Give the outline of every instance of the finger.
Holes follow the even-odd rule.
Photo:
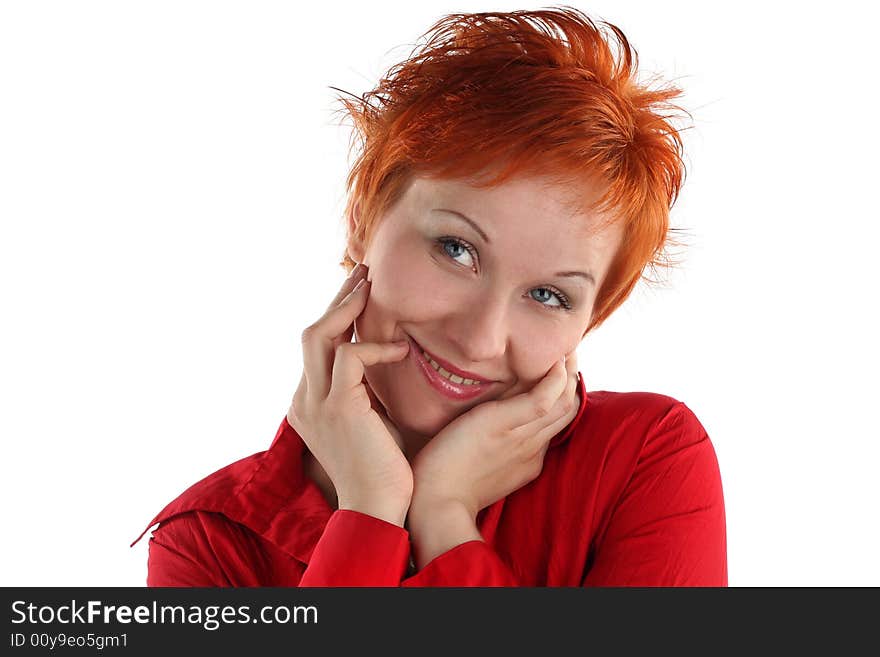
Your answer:
[[[566,369],[569,374],[570,375],[574,374],[576,378],[578,372],[577,367],[577,351],[576,349],[566,354]]]
[[[565,389],[549,415],[543,418],[539,418],[522,426],[518,431],[528,438],[530,449],[536,450],[544,444],[545,450],[549,442],[573,420],[576,409],[580,407],[579,390],[579,378],[575,366],[570,366],[568,360],[566,363],[569,373]],[[553,419],[548,422],[548,417]]]
[[[565,369],[567,378],[565,386],[550,415],[557,417],[550,426],[554,426],[557,420],[566,418],[572,410],[569,404],[573,404],[578,405],[578,398],[577,393],[579,381],[577,367],[577,355],[575,350],[566,355]]]
[[[305,330],[302,336],[303,364],[310,394],[315,394],[320,399],[326,398],[330,387],[333,355],[339,343],[344,340],[336,340],[349,331],[358,315],[363,311],[368,297],[369,281],[362,279],[339,304],[327,311],[320,319]]]
[[[342,333],[332,340],[331,347],[331,351],[335,352],[335,350],[339,345],[343,343],[347,343],[351,342],[355,331],[354,320],[351,325],[346,329]]]
[[[566,355],[565,363],[566,379],[565,387],[552,409],[546,416],[538,418],[521,426],[518,430],[527,436],[533,437],[532,442],[539,443],[550,440],[565,427],[573,418],[572,412],[580,407],[580,399],[579,390],[580,380],[577,368],[577,352],[573,351]]]
[[[325,311],[325,314],[340,304],[342,300],[348,296],[354,288],[365,276],[367,271],[367,267],[361,263],[357,263],[349,273],[336,295]],[[336,346],[343,342],[350,342],[354,332],[354,328],[353,324],[332,341],[332,347],[335,351]]]
[[[554,407],[554,411],[558,407],[563,415],[565,414],[565,406],[568,401],[572,399],[578,383],[577,358],[577,354],[574,350],[565,355],[566,383]]]
[[[344,343],[336,349],[332,372],[332,378],[329,395],[342,395],[361,385],[366,367],[380,363],[398,361],[407,355],[409,348],[409,342],[395,343],[360,343]]]
[[[354,324],[353,324],[336,338],[332,342],[332,347],[334,351],[339,344],[350,342],[354,333]]]
[[[367,270],[366,266],[358,263],[352,270],[347,277],[331,303],[327,307],[326,312],[334,308],[351,292],[360,280],[364,278]]]
[[[511,430],[541,418],[546,418],[551,411],[556,401],[562,393],[567,383],[567,373],[561,359],[556,361],[544,377],[530,390],[497,403],[503,407],[501,414],[505,419],[506,429]],[[553,416],[546,421],[553,421]]]
[[[546,439],[550,439],[570,421],[571,409],[568,402],[578,405],[577,389],[578,385],[577,352],[574,350],[565,355],[565,372],[566,378],[561,392],[549,412],[544,415],[535,415],[531,421],[527,421],[516,430],[525,436],[529,436],[539,443]]]
[[[577,368],[577,350],[573,350],[566,356],[565,363],[565,371],[567,372],[569,382],[563,394],[563,399],[569,399],[574,398],[575,404],[579,403],[577,395],[578,385],[580,375]]]

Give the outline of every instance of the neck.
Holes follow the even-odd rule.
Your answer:
[[[398,429],[400,436],[395,438],[398,445],[410,464],[412,464],[417,455],[430,439],[430,437],[417,433]]]

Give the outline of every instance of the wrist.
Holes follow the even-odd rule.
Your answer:
[[[403,528],[405,523],[410,503],[392,502],[385,500],[347,499],[340,498],[337,508],[340,510],[347,510],[354,511],[380,519]]]
[[[483,540],[476,525],[475,518],[461,501],[457,500],[420,497],[418,504],[411,504],[407,521],[417,570],[420,570],[436,557],[463,543],[474,540]]]
[[[416,522],[427,521],[439,516],[467,517],[475,526],[477,513],[470,509],[466,503],[459,498],[439,493],[429,493],[423,491],[412,497],[409,509],[410,522]]]

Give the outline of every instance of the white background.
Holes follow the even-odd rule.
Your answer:
[[[0,6],[0,431],[3,445],[1,585],[143,585],[146,577],[147,538],[128,548],[154,514],[190,484],[234,460],[269,447],[302,372],[299,332],[320,315],[342,281],[343,211],[349,128],[339,123],[332,85],[359,95],[370,89],[389,66],[406,57],[426,29],[446,12],[540,8],[539,4],[414,2],[325,3],[152,1],[148,2],[3,2]],[[621,27],[639,52],[642,69],[683,85],[695,127],[684,132],[688,178],[671,218],[689,233],[687,259],[663,286],[642,286],[578,351],[588,390],[653,390],[685,401],[706,426],[720,461],[728,521],[729,579],[731,586],[880,585],[876,422],[878,209],[876,39],[857,3],[834,3],[834,11],[816,11],[798,3],[596,2],[575,6]]]

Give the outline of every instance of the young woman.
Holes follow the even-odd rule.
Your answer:
[[[302,332],[304,372],[270,449],[237,461],[193,485],[151,520],[147,584],[161,586],[727,586],[725,512],[718,463],[706,430],[684,402],[659,393],[587,391],[574,358],[579,342],[624,302],[647,268],[662,264],[670,240],[669,213],[683,181],[680,138],[664,114],[679,89],[650,89],[636,82],[637,55],[617,26],[596,23],[574,8],[447,15],[430,29],[428,42],[361,98],[343,100],[361,139],[361,152],[348,178],[347,239],[342,265],[350,274],[324,314]]]

